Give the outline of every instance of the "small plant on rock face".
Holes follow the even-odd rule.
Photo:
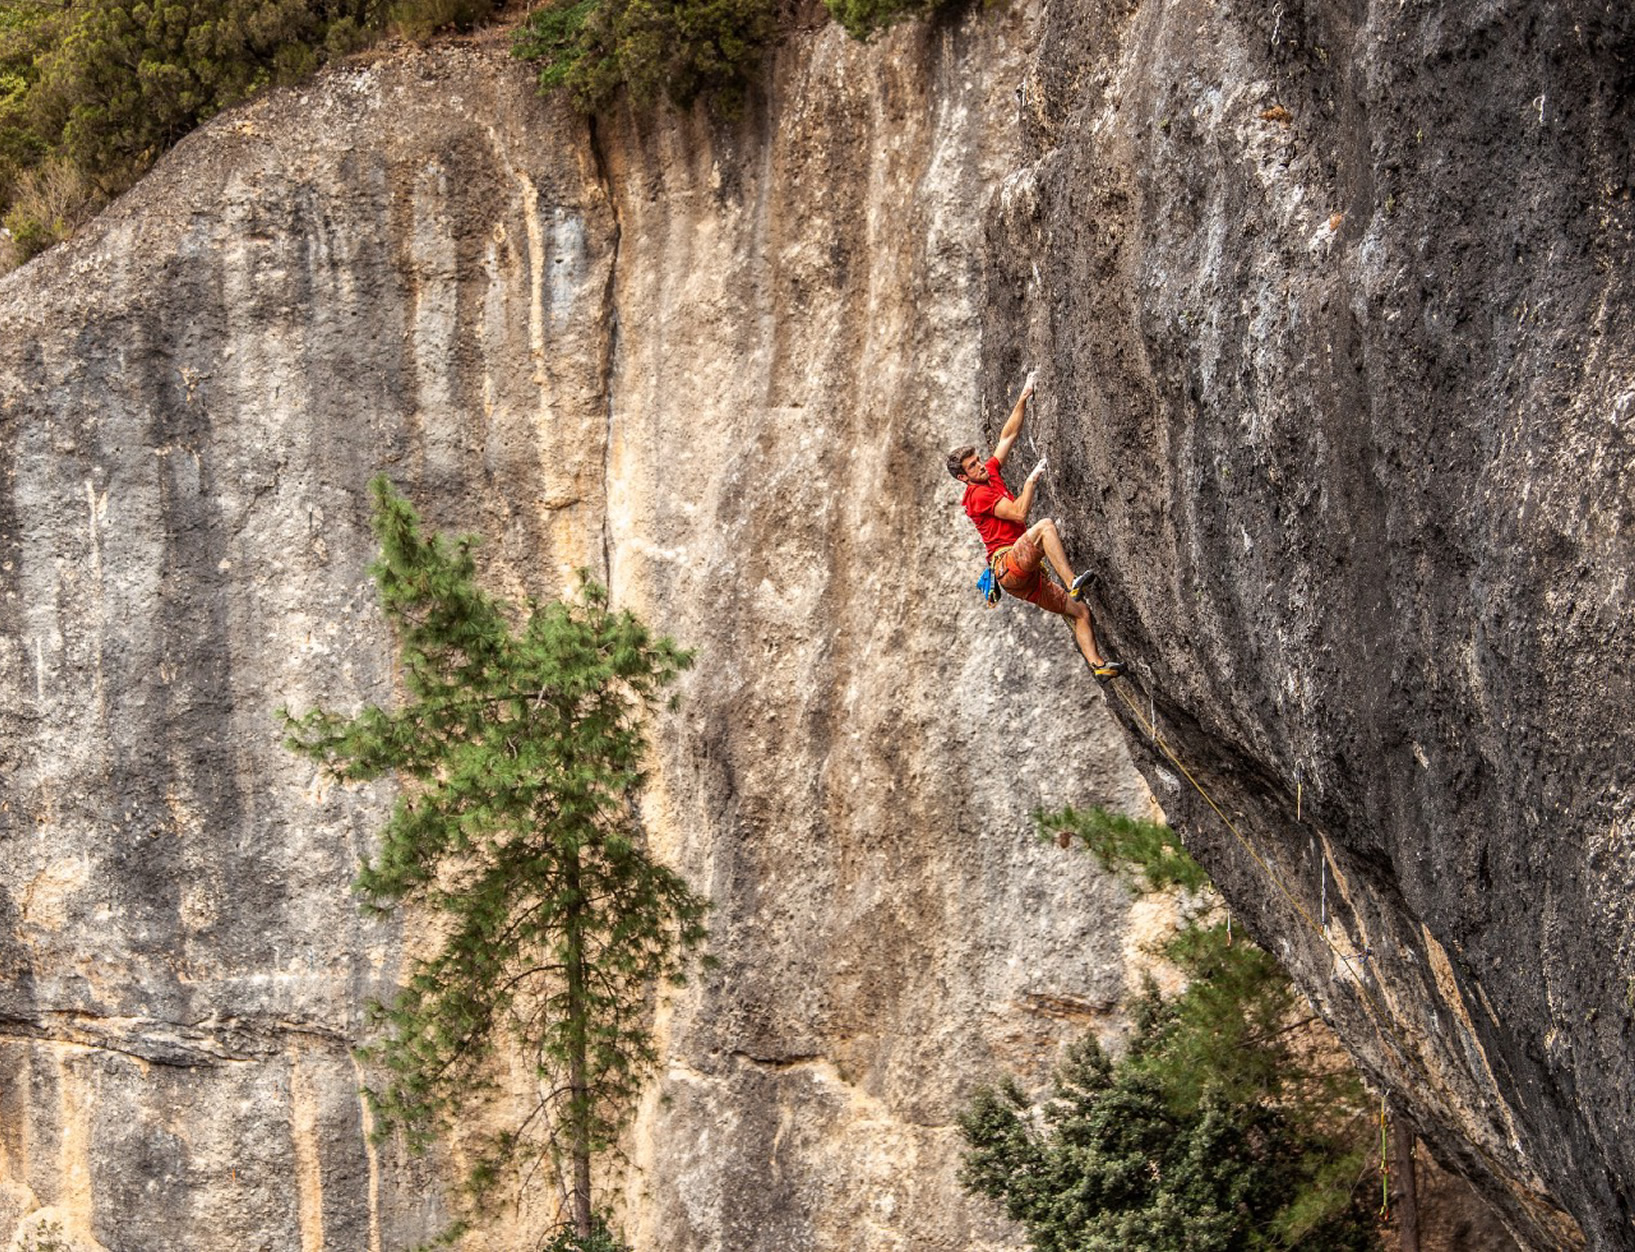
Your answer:
[[[76,227],[91,216],[98,202],[98,194],[76,166],[65,160],[52,158],[33,168],[24,170],[17,176],[9,210],[4,214],[3,223],[10,235],[18,263],[71,236]]]
[[[1035,813],[1035,821],[1043,832],[1055,831],[1064,844],[1081,841],[1105,869],[1137,873],[1148,891],[1176,886],[1195,892],[1210,882],[1202,867],[1187,853],[1176,833],[1167,825],[1101,809],[1078,810],[1070,806],[1055,814]]]
[[[42,1223],[26,1234],[19,1243],[18,1252],[72,1252],[71,1245],[66,1241],[61,1223],[49,1221]]]
[[[572,1228],[564,1229],[545,1247],[544,1252],[632,1252],[631,1248],[614,1236],[604,1220],[599,1215],[593,1218],[591,1232],[586,1236],[580,1236]]]

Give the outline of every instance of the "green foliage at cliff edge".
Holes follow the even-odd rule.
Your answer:
[[[300,82],[329,60],[362,47],[390,28],[416,37],[447,26],[469,25],[491,13],[495,0],[10,0],[0,12],[0,217],[6,227],[12,264],[62,238],[145,171],[156,158],[201,122],[270,86]]]
[[[739,112],[768,45],[778,36],[781,10],[775,0],[554,0],[533,12],[516,38],[516,54],[536,64],[542,89],[566,88],[587,111],[605,107],[622,87],[638,107],[648,107],[664,98],[683,106],[704,95],[717,115],[732,117]],[[866,40],[897,21],[931,13],[955,0],[823,0],[831,15],[854,38]]]
[[[268,87],[297,83],[331,60],[362,48],[390,30],[415,39],[476,24],[493,14],[501,0],[6,0],[0,11],[0,248],[0,273],[68,236],[196,125]],[[532,10],[517,32],[515,52],[535,65],[542,90],[567,90],[586,111],[603,109],[622,91],[642,110],[664,99],[683,105],[706,97],[717,116],[735,117],[788,12],[774,0],[555,0]],[[864,40],[899,20],[932,12],[958,0],[824,0],[833,16],[851,35]]]

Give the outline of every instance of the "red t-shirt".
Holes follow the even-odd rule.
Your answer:
[[[988,483],[968,483],[962,501],[964,509],[978,530],[990,558],[997,549],[1012,544],[1026,532],[1026,524],[999,518],[994,512],[997,502],[1016,498],[1001,478],[999,462],[991,457],[986,464],[989,477]]]

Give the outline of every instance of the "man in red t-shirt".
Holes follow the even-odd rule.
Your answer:
[[[1054,521],[1045,518],[1029,527],[1026,522],[1043,459],[1027,477],[1020,497],[1013,495],[1000,474],[1018,435],[1033,388],[1031,375],[1005,424],[992,457],[982,463],[973,445],[951,451],[946,463],[951,474],[966,485],[962,504],[983,539],[996,582],[1007,592],[1069,619],[1076,643],[1098,681],[1111,679],[1123,671],[1123,662],[1103,657],[1098,648],[1090,615],[1080,596],[1091,574],[1073,575]],[[1069,590],[1065,592],[1044,573],[1043,563],[1046,559]]]

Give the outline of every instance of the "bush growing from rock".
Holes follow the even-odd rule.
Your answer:
[[[0,221],[8,231],[12,265],[20,263],[55,243],[68,238],[79,225],[93,213],[98,201],[97,191],[74,164],[60,158],[49,158],[39,166],[24,169],[16,176],[10,199],[10,206]]]
[[[854,38],[865,40],[896,23],[913,18],[926,16],[937,10],[949,7],[957,0],[824,0],[825,5],[833,18]]]
[[[1034,1102],[1011,1077],[979,1092],[959,1120],[967,1144],[961,1179],[969,1190],[991,1198],[1024,1227],[1038,1252],[1262,1252],[1298,1248],[1306,1252],[1370,1252],[1378,1247],[1378,1227],[1371,1211],[1373,1122],[1359,1078],[1335,1052],[1311,1045],[1315,1016],[1304,1011],[1287,975],[1270,955],[1210,916],[1213,901],[1194,894],[1194,912],[1162,951],[1189,979],[1184,991],[1167,1000],[1151,985],[1135,1006],[1135,1027],[1126,1052],[1114,1060],[1091,1034],[1078,1043],[1058,1069],[1052,1097]],[[1167,826],[1114,815],[1070,810],[1037,817],[1042,833],[1072,835],[1147,890],[1180,886],[1195,892],[1208,881]]]
[[[496,7],[496,0],[396,0],[387,11],[387,25],[411,40],[424,40],[443,30],[468,30],[489,16]]]

